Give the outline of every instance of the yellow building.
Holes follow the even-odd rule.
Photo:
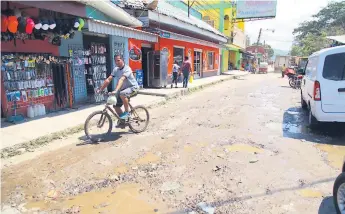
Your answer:
[[[246,40],[244,32],[245,30],[245,23],[236,20],[236,9],[233,3],[234,2],[217,0],[193,1],[189,0],[189,4],[192,4],[193,9],[195,9],[202,14],[202,19],[206,22],[212,26],[217,29],[229,38],[228,44],[222,49],[221,72],[229,70],[228,69],[231,62],[234,68],[240,69],[240,63],[241,57],[240,50],[245,48],[245,42]],[[184,0],[184,2],[188,4],[188,1]]]

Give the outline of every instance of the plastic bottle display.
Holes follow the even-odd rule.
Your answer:
[[[35,116],[34,109],[34,108],[31,104],[27,109],[27,115],[29,118],[33,118]]]

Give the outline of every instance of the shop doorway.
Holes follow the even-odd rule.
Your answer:
[[[146,88],[148,87],[148,60],[147,53],[151,51],[153,51],[153,49],[151,45],[143,45],[141,49],[142,53],[142,62],[143,78],[143,87]]]
[[[87,96],[94,96],[95,94],[94,88],[98,88],[102,85],[104,81],[112,72],[111,67],[111,60],[113,60],[109,53],[111,53],[109,43],[109,37],[105,35],[99,35],[101,36],[95,35],[83,34],[83,44],[86,49],[85,51],[85,60],[88,59],[88,63],[85,66],[85,71],[87,90]],[[108,91],[113,91],[112,84],[109,84]]]
[[[202,54],[201,50],[194,50],[194,79],[197,79],[202,78]]]

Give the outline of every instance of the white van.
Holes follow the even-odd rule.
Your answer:
[[[301,90],[301,103],[302,107],[309,110],[309,125],[313,126],[321,122],[345,122],[345,46],[341,46],[337,47],[324,49],[311,55],[308,60],[305,70],[305,75],[302,81]]]

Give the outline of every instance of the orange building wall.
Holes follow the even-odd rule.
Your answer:
[[[203,72],[213,72],[218,69],[219,64],[218,60],[219,54],[219,50],[220,49],[207,46],[200,45],[186,42],[163,38],[159,38],[159,40],[160,44],[155,46],[156,50],[161,50],[165,48],[169,50],[169,52],[168,73],[171,74],[172,72],[173,58],[173,48],[174,46],[178,46],[185,47],[185,56],[188,56],[190,51],[190,60],[192,67],[195,65],[193,64],[194,58],[194,48],[198,49],[202,49],[203,59]],[[214,69],[210,70],[208,69],[207,60],[207,52],[208,52],[210,51],[214,52]]]

